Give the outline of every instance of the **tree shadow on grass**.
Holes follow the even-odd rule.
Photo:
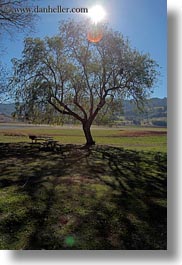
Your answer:
[[[5,249],[166,249],[167,240],[166,235],[166,154],[160,153],[140,152],[125,150],[120,148],[101,146],[96,146],[89,149],[83,149],[79,146],[69,145],[62,146],[58,151],[40,150],[27,144],[0,144],[1,171],[0,184],[2,192],[0,203],[0,210],[2,214],[0,222],[0,229],[2,236],[0,242],[0,248]]]
[[[166,227],[167,223],[166,198],[167,194],[166,169],[166,154],[161,153],[139,152],[125,150],[120,148],[102,147],[97,147],[92,149],[90,155],[87,159],[87,168],[89,177],[99,181],[98,183],[108,186],[110,189],[106,196],[112,195],[111,202],[117,205],[117,210],[115,209],[121,224],[121,232],[117,223],[118,232],[114,234],[115,241],[121,242],[120,243],[119,247],[123,249],[166,249],[167,243]],[[99,205],[102,212],[104,208],[102,200]],[[95,216],[99,219],[97,211],[94,216]],[[112,219],[106,214],[108,220]],[[107,201],[107,197],[103,199]],[[109,231],[107,228],[105,231]]]

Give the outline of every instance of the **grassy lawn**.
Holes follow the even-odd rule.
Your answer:
[[[97,145],[89,149],[83,149],[81,145],[61,145],[60,149],[55,151],[43,150],[29,144],[26,136],[17,136],[5,135],[1,133],[1,139],[6,139],[0,146],[0,249],[156,249],[166,249],[167,240],[166,231],[166,154],[160,146],[160,152],[128,150],[120,147]],[[121,137],[117,135],[124,131],[112,130],[95,130],[93,132],[98,143],[115,144],[121,146],[126,144],[133,149],[140,149],[142,145],[147,145],[150,141],[143,138],[154,137],[157,151],[163,135],[137,137],[138,143],[131,137]],[[83,137],[80,129],[71,130],[66,129],[61,131],[54,129],[45,130],[31,129],[32,132],[50,134],[62,142],[71,143],[74,139],[77,144],[82,143]],[[118,137],[118,142],[112,142]],[[24,138],[24,143],[19,142]]]
[[[97,144],[108,145],[112,146],[123,147],[127,149],[137,150],[141,150],[161,152],[167,152],[167,144],[166,129],[156,128],[129,127],[117,128],[103,128],[93,127],[92,132],[94,138]],[[56,140],[63,144],[84,144],[85,140],[82,129],[78,127],[69,128],[61,127],[60,128],[51,126],[39,126],[35,127],[31,126],[24,127],[24,126],[17,128],[13,128],[3,129],[2,130],[0,126],[0,142],[6,143],[11,142],[30,142],[28,136],[29,134],[42,135],[47,135],[52,136]]]

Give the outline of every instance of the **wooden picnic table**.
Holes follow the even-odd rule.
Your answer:
[[[58,141],[56,141],[51,137],[47,136],[43,136],[29,135],[29,137],[32,141],[33,146],[34,145],[38,144],[39,149],[44,148],[50,150],[54,150],[56,148]]]
[[[43,136],[39,135],[41,136],[33,135],[29,135],[29,139],[33,140],[32,141],[32,143],[36,143],[40,141],[46,141],[53,140],[53,138],[49,136]]]
[[[47,140],[42,143],[43,147],[48,148],[52,150],[54,150],[55,147],[56,149],[56,146],[58,142],[59,141],[51,140]]]

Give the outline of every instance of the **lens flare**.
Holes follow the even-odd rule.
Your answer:
[[[90,27],[87,34],[87,39],[91,42],[96,43],[100,41],[101,41],[101,40],[103,37],[103,31],[101,26],[99,25],[94,25],[90,26]]]
[[[101,22],[104,19],[106,15],[106,13],[102,6],[98,5],[97,5],[89,9],[88,17],[89,16],[91,21],[90,26],[87,33],[87,37],[88,41],[95,43],[100,42],[103,37],[103,26]]]
[[[98,5],[95,6],[90,9],[89,10],[88,14],[91,19],[92,22],[96,24],[104,19],[106,15],[106,13],[102,6]]]
[[[73,236],[67,236],[65,239],[65,243],[67,247],[73,247],[74,243],[75,245],[75,240]]]

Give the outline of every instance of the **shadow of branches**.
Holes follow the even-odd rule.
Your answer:
[[[101,146],[95,146],[89,149],[84,149],[80,146],[70,145],[61,146],[57,151],[41,150],[24,143],[20,144],[0,144],[0,174],[0,187],[3,193],[2,204],[0,199],[0,209],[2,216],[0,223],[0,230],[2,234],[2,249],[100,249],[166,249],[167,240],[166,231],[166,192],[167,188],[166,177],[166,153],[138,152],[115,147]]]

